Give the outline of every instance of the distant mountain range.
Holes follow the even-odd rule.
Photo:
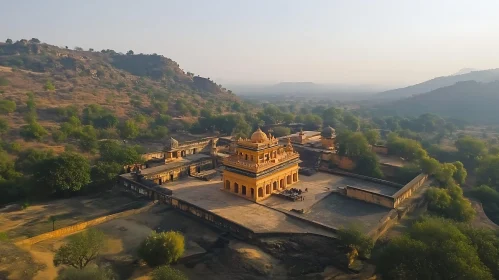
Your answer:
[[[411,97],[385,103],[377,106],[376,110],[381,115],[417,116],[426,113],[433,113],[441,116],[465,120],[473,122],[488,123],[499,123],[499,81],[486,83],[474,81],[463,81],[425,93],[411,96]],[[493,73],[498,71],[494,70]]]
[[[414,85],[402,88],[385,91],[374,95],[373,98],[378,99],[395,100],[409,97],[413,95],[425,93],[444,87],[451,86],[459,82],[468,81],[473,81],[485,83],[491,82],[499,80],[499,69],[495,69],[475,71],[472,69],[468,68],[461,70],[454,75],[439,77]]]
[[[324,97],[344,99],[347,98],[355,99],[366,95],[370,95],[383,90],[383,87],[370,85],[354,85],[332,84],[321,84],[310,82],[283,82],[278,84],[266,85],[228,85],[227,87],[233,90],[238,95],[246,96],[269,95],[290,95],[316,97],[320,96]]]

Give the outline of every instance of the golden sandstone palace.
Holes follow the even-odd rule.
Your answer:
[[[299,181],[298,172],[299,168],[298,164],[300,161],[298,153],[294,151],[290,139],[286,146],[279,145],[279,140],[271,135],[268,136],[259,129],[252,134],[250,139],[243,139],[241,138],[237,140],[235,153],[224,159],[225,170],[223,172],[223,179],[224,185],[223,190],[253,201],[259,201],[269,197],[272,193],[281,191]]]

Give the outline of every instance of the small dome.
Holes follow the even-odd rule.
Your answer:
[[[251,141],[254,143],[261,143],[269,140],[266,134],[259,128],[251,135]]]
[[[327,138],[331,138],[335,136],[335,129],[330,126],[328,126],[322,130],[321,135],[322,137]]]

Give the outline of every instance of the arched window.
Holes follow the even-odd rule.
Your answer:
[[[283,189],[285,188],[284,181],[284,179],[280,179],[280,188]]]
[[[263,188],[259,188],[258,191],[258,197],[263,197]]]
[[[228,180],[226,180],[225,185],[225,189],[230,189],[230,181]]]
[[[266,193],[268,196],[271,192],[271,190],[270,185],[266,185]]]
[[[292,182],[292,180],[291,175],[288,175],[287,178],[287,184],[291,184]]]
[[[242,188],[242,192],[240,192],[244,195],[246,195],[246,186],[243,185]]]
[[[234,191],[235,193],[239,193],[239,187],[238,183],[234,183]]]
[[[293,182],[297,182],[297,173],[294,173],[293,176]]]
[[[273,184],[273,190],[277,190],[277,181],[274,181]]]

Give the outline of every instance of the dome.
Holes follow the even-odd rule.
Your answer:
[[[322,130],[321,135],[322,137],[327,138],[331,138],[335,136],[335,129],[330,126],[328,126]]]
[[[251,135],[251,141],[255,143],[261,143],[269,140],[266,134],[259,128]]]

